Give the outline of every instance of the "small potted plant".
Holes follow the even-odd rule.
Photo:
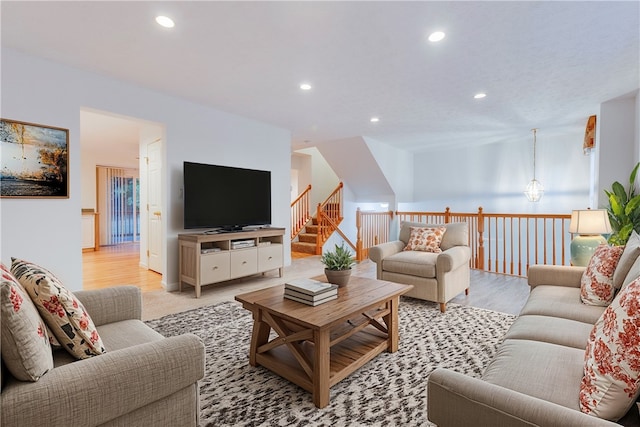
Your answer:
[[[325,274],[329,283],[336,284],[339,286],[344,286],[348,283],[351,272],[351,267],[355,264],[355,260],[351,251],[345,247],[344,242],[339,245],[335,244],[335,250],[324,252],[320,260],[325,266]]]

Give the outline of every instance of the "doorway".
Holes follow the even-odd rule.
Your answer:
[[[148,248],[150,235],[147,215],[149,179],[147,172],[147,147],[150,142],[160,142],[159,158],[162,158],[162,141],[164,134],[164,125],[156,123],[103,111],[84,109],[80,110],[80,137],[82,180],[82,209],[97,212],[100,225],[100,246],[95,254],[83,252],[83,262],[92,263],[98,252],[103,252],[100,256],[100,263],[106,262],[105,258],[118,261],[125,255],[131,259],[121,268],[126,268],[131,277],[142,274],[150,269]],[[162,258],[163,248],[156,251],[159,259],[152,268],[160,274],[153,273],[161,289],[163,266]],[[163,162],[159,161],[156,186],[158,194],[163,194],[164,190],[161,179]],[[163,227],[159,226],[154,232],[154,237],[163,245]],[[93,270],[84,269],[83,277]],[[84,283],[94,279],[86,277]],[[124,283],[115,280],[111,283]],[[104,194],[101,201],[100,192]]]

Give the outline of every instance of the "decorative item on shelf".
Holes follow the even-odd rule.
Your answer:
[[[633,230],[640,233],[640,195],[636,195],[635,184],[636,176],[640,163],[637,163],[630,174],[628,190],[625,191],[624,187],[617,181],[613,182],[611,191],[604,190],[608,198],[609,204],[608,208],[608,213],[612,229],[612,233],[608,240],[610,244],[618,246],[625,245]]]
[[[570,245],[571,257],[571,264],[575,266],[587,266],[591,258],[597,247],[601,244],[605,244],[608,242],[602,234],[609,234],[612,230],[607,211],[606,209],[588,209],[584,210],[575,210],[572,212],[569,232],[575,235]]]
[[[532,129],[533,133],[533,178],[528,184],[524,193],[527,198],[530,202],[538,202],[542,198],[544,191],[544,187],[540,182],[536,180],[536,140],[537,128]]]
[[[351,267],[356,263],[352,253],[349,249],[344,247],[344,242],[340,245],[335,245],[334,251],[328,251],[323,254],[320,261],[325,265],[325,274],[329,282],[336,285],[341,286],[347,285],[351,274]]]
[[[596,122],[596,117],[597,116],[593,115],[588,118],[587,124],[585,129],[585,133],[583,145],[583,151],[584,155],[588,155],[592,152],[595,147]]]

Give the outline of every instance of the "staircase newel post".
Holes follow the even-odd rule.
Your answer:
[[[477,222],[478,244],[477,250],[476,269],[484,270],[484,243],[483,239],[484,227],[484,221],[483,208],[479,206],[478,211]]]
[[[318,231],[316,239],[316,255],[322,255],[322,246],[324,242],[324,218],[321,206],[321,203],[318,203],[317,209],[317,213]]]
[[[362,261],[363,257],[363,247],[362,249],[363,244],[361,236],[361,211],[359,206],[356,211],[356,226],[357,230],[356,245],[356,258],[357,262]]]

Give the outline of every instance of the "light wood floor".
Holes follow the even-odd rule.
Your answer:
[[[83,289],[88,290],[109,287],[115,284],[132,284],[138,286],[144,291],[159,290],[163,289],[161,284],[162,276],[158,273],[139,266],[139,243],[128,243],[118,245],[101,247],[99,251],[91,251],[83,252]]]
[[[282,283],[283,279],[274,274],[258,275],[204,287],[201,298],[196,299],[192,288],[188,286],[181,292],[166,292],[161,284],[161,275],[139,266],[139,244],[127,244],[110,247],[103,247],[100,251],[83,253],[83,289],[97,289],[122,284],[128,284],[140,287],[143,292],[143,318],[147,319],[156,318],[169,314],[223,301],[232,301],[235,295],[264,287]],[[471,270],[471,286],[469,295],[459,294],[451,302],[513,314],[518,314],[526,301],[530,290],[525,279],[517,277]],[[321,274],[322,268],[318,255],[299,257],[292,257],[292,265],[285,267],[284,277],[312,277]],[[354,275],[375,278],[375,263],[365,259],[354,267]]]

